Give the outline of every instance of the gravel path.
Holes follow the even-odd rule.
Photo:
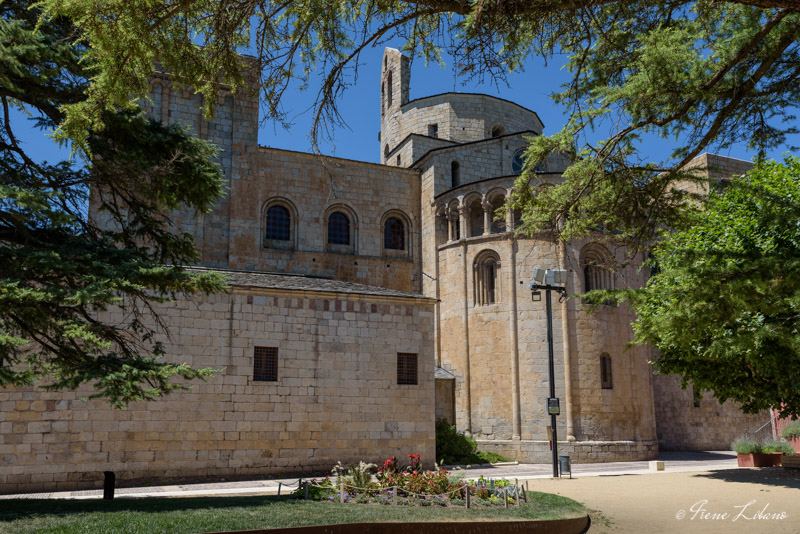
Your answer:
[[[616,476],[612,475],[563,479],[542,479],[529,481],[531,489],[565,496],[581,502],[590,509],[600,511],[592,514],[593,525],[589,533],[771,533],[800,533],[800,471],[788,471],[781,468],[765,468],[759,469],[733,468],[704,472],[662,472],[633,476]]]

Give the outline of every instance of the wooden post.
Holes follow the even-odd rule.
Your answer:
[[[469,509],[470,507],[470,487],[471,486],[467,485],[466,490],[466,508]]]
[[[504,487],[503,490],[503,494],[504,506],[507,510],[509,508],[508,499],[508,493],[507,488]]]
[[[340,504],[344,504],[345,500],[344,494],[345,490],[345,487],[344,483],[340,483]]]
[[[305,500],[308,500],[309,496],[309,488],[307,480],[305,483],[304,481],[304,488]]]
[[[515,502],[516,506],[520,507],[519,506],[522,504],[520,502],[521,498],[520,492],[520,488],[519,486],[515,486],[516,495]]]
[[[397,505],[397,486],[393,486],[393,500],[392,504],[395,505]]]

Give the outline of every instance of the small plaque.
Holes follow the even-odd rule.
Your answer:
[[[558,398],[547,398],[547,411],[549,415],[560,415],[560,407]]]

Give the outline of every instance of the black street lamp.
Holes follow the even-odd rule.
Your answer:
[[[546,297],[548,356],[550,394],[547,400],[547,412],[551,417],[552,460],[553,464],[553,477],[559,477],[556,417],[560,413],[559,400],[555,395],[554,362],[551,292],[556,290],[560,295],[560,300],[566,297],[566,288],[562,284],[566,284],[566,270],[547,270],[536,267],[533,271],[533,279],[529,286],[532,292],[532,301],[541,301],[541,290],[545,291]]]

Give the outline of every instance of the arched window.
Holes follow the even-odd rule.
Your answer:
[[[496,194],[491,199],[491,218],[490,233],[502,233],[506,231],[506,222],[504,206],[505,202],[505,197],[500,194]]]
[[[468,224],[469,233],[467,237],[474,237],[483,235],[484,231],[484,212],[481,200],[479,197],[475,197],[467,202]]]
[[[476,306],[481,306],[494,304],[500,301],[499,294],[498,274],[500,266],[499,258],[496,253],[489,251],[478,255],[473,265],[474,283],[474,298]]]
[[[461,184],[460,175],[460,164],[456,161],[451,162],[451,184],[453,188],[457,187]]]
[[[394,250],[405,250],[405,228],[403,222],[399,219],[395,217],[390,217],[385,221],[384,228],[384,248]]]
[[[602,353],[600,359],[601,389],[613,389],[613,383],[612,370],[611,357],[606,353]]]
[[[584,292],[595,290],[609,290],[614,289],[614,278],[613,273],[608,266],[608,262],[604,254],[597,250],[591,249],[583,254]]]
[[[384,148],[384,159],[385,161],[390,152],[390,149],[388,143],[387,143]]]
[[[504,133],[505,129],[504,127],[500,125],[495,125],[491,130],[491,137],[494,138],[500,137]]]
[[[268,240],[289,241],[291,237],[291,218],[289,210],[282,206],[278,205],[274,205],[268,209],[266,217],[266,231],[265,238]]]
[[[328,243],[335,245],[350,245],[350,222],[347,216],[344,213],[336,211],[330,215],[328,221]]]

